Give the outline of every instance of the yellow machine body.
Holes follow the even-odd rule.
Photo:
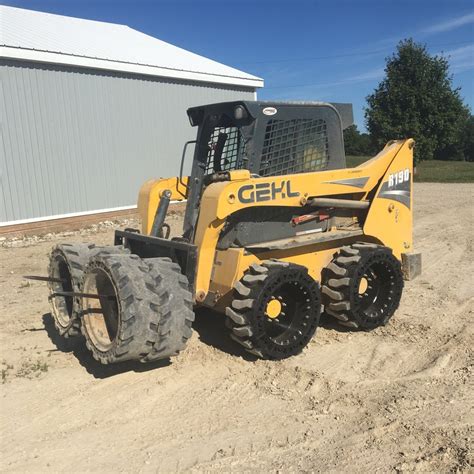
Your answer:
[[[233,287],[252,263],[275,258],[307,267],[310,276],[320,282],[322,269],[326,267],[340,247],[358,241],[366,241],[380,244],[390,248],[396,258],[403,262],[403,256],[413,251],[412,232],[413,188],[413,139],[388,142],[378,155],[357,167],[352,168],[268,177],[252,177],[247,170],[230,171],[230,180],[211,184],[203,192],[194,239],[198,251],[195,280],[195,302],[223,309]],[[342,231],[335,226],[313,238],[289,238],[286,247],[253,252],[252,246],[222,250],[216,248],[221,231],[230,215],[244,208],[262,206],[307,206],[312,199],[321,197],[349,199],[367,203],[368,209],[363,224],[354,231]],[[172,191],[172,199],[178,201],[185,199],[186,180],[172,178],[147,181],[140,190],[138,206],[142,222],[142,232],[149,236],[162,191],[168,189]]]
[[[49,282],[55,326],[65,338],[82,333],[94,358],[104,364],[136,360],[152,362],[173,357],[183,351],[192,335],[196,307],[211,307],[223,315],[228,336],[254,357],[278,361],[301,353],[316,333],[322,313],[346,328],[369,330],[386,325],[399,306],[405,282],[421,273],[421,254],[413,252],[412,229],[413,207],[413,139],[389,142],[377,156],[354,168],[346,168],[343,131],[353,123],[351,104],[315,102],[272,102],[239,100],[193,107],[186,111],[191,125],[197,128],[196,139],[184,143],[180,166],[180,176],[149,180],[140,188],[138,206],[143,229],[116,229],[113,245],[59,244],[51,253],[47,277],[32,277]],[[166,220],[170,202],[186,201],[182,233],[177,233]],[[189,144],[194,148],[190,177],[182,177]]]

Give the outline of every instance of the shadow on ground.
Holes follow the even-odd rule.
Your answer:
[[[84,337],[65,338],[59,335],[55,327],[53,317],[49,312],[42,316],[45,331],[56,348],[50,351],[59,351],[73,354],[89,374],[99,379],[103,379],[130,371],[137,372],[144,372],[171,365],[171,359],[166,359],[145,364],[137,361],[129,361],[117,364],[104,365],[95,360],[86,347]],[[229,337],[229,330],[225,325],[225,316],[206,308],[196,309],[196,317],[193,327],[200,341],[209,346],[235,357],[240,357],[247,361],[254,361],[258,359]],[[320,327],[338,332],[349,332],[354,330],[340,325],[331,317],[322,313],[320,321]]]
[[[358,329],[347,327],[340,324],[338,322],[335,318],[322,312],[319,323],[319,327],[329,330],[342,333],[353,332],[359,331]]]
[[[229,334],[230,330],[225,325],[225,316],[207,308],[198,308],[196,311],[196,317],[193,328],[198,335],[200,340],[204,343],[230,355],[240,357],[248,361],[253,361],[258,358],[249,353],[240,345],[232,339]]]
[[[71,338],[65,338],[59,335],[55,327],[53,317],[49,312],[42,316],[44,327],[48,336],[56,348],[51,351],[59,351],[67,353],[72,353],[77,359],[81,366],[85,368],[87,372],[96,378],[103,379],[123,373],[131,371],[136,372],[145,372],[170,365],[170,359],[165,359],[144,364],[138,361],[129,361],[116,364],[104,365],[94,359],[86,347],[84,339],[82,336]]]
[[[60,351],[66,353],[72,353],[89,374],[99,379],[103,379],[130,371],[137,372],[144,372],[171,365],[170,358],[144,364],[138,361],[129,361],[116,364],[104,365],[94,359],[86,346],[83,336],[68,338],[61,337],[55,327],[51,313],[47,313],[42,316],[44,328],[50,340],[56,348],[50,351]],[[237,343],[230,338],[229,332],[224,323],[225,319],[223,315],[207,309],[199,309],[196,313],[196,317],[193,328],[202,342],[230,355],[240,357],[248,361],[255,361],[256,357],[248,353]]]

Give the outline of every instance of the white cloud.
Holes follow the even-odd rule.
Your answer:
[[[474,68],[474,42],[472,44],[454,49],[441,52],[442,55],[448,58],[450,66],[452,72],[460,72],[469,70]]]
[[[462,27],[462,26],[474,23],[474,12],[465,15],[442,22],[434,24],[421,30],[422,33],[429,34],[433,34],[445,32],[453,30]]]
[[[347,77],[347,78],[329,83],[323,84],[315,84],[315,86],[322,87],[327,87],[338,86],[348,84],[363,83],[383,78],[384,72],[384,67],[377,67],[377,68],[367,71],[363,73],[352,76]]]
[[[396,35],[378,40],[372,43],[375,48],[393,49],[396,44],[403,38],[412,37],[416,38],[420,37],[421,39],[429,37],[429,36],[454,30],[466,25],[474,24],[474,12],[472,12],[464,15],[441,22],[435,23],[415,31],[404,31]]]
[[[358,75],[352,77],[352,78],[348,79],[348,82],[362,82],[382,78],[384,74],[384,67],[380,67],[375,69],[374,69]]]
[[[454,49],[446,51],[445,50],[442,54],[451,58],[456,59],[469,57],[473,58],[474,54],[474,43],[464,46]]]
[[[276,89],[280,89],[283,91],[279,93],[272,93],[272,98],[276,99],[280,99],[283,97],[294,97],[302,94],[303,91],[307,91],[304,93],[318,94],[318,100],[324,100],[331,90],[332,90],[336,87],[345,86],[379,80],[384,76],[384,67],[379,67],[362,73],[325,83],[291,84],[285,86],[265,87],[264,91],[272,91]]]

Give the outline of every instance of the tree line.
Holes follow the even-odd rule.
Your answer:
[[[363,156],[376,154],[391,139],[414,138],[416,142],[415,151],[415,162],[426,160],[455,160],[474,161],[474,118],[461,96],[459,88],[454,88],[447,58],[443,56],[431,56],[425,46],[407,38],[399,43],[394,54],[386,59],[385,76],[373,93],[366,98],[365,120],[368,133],[361,133],[354,124],[344,131],[345,150],[347,155]]]

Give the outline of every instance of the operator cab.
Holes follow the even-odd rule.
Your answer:
[[[187,112],[192,126],[198,126],[198,130],[188,193],[188,205],[186,211],[184,226],[184,234],[189,237],[194,228],[198,213],[203,187],[213,182],[227,179],[227,171],[247,168],[253,175],[260,177],[285,175],[344,168],[346,164],[344,149],[343,130],[353,124],[352,105],[320,102],[282,102],[236,101],[190,108]]]

